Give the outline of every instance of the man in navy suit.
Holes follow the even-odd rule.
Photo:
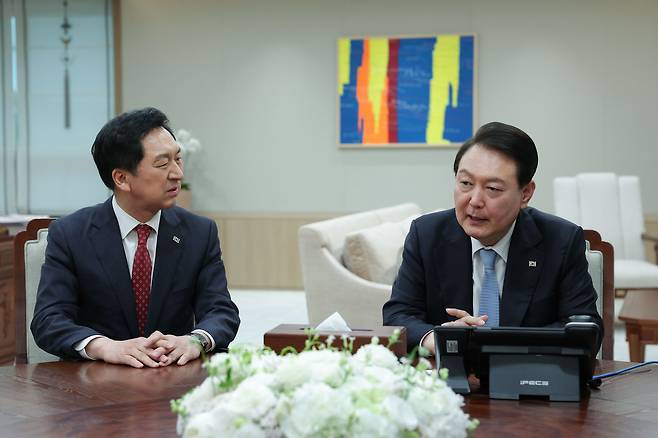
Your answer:
[[[215,223],[175,206],[183,175],[181,152],[164,114],[152,107],[119,115],[101,129],[92,147],[92,154],[102,180],[113,193],[112,197],[102,204],[82,209],[51,224],[31,330],[39,347],[63,358],[93,359],[136,367],[159,367],[176,363],[180,366],[199,357],[201,350],[225,349],[235,336],[240,322],[237,308],[230,298]]]
[[[413,222],[405,242],[401,267],[393,285],[391,298],[383,307],[384,324],[406,326],[410,350],[420,344],[434,353],[434,337],[429,335],[435,325],[483,326],[491,324],[505,326],[560,326],[572,315],[588,315],[603,328],[596,307],[597,295],[588,272],[583,231],[579,226],[527,206],[535,190],[533,178],[538,162],[537,150],[533,141],[526,133],[512,126],[494,122],[482,126],[473,137],[463,144],[455,158],[454,209],[424,215]],[[491,255],[489,281],[486,276],[487,253]],[[486,314],[486,309],[494,309],[495,314]]]

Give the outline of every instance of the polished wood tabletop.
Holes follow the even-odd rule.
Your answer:
[[[206,374],[197,361],[182,367],[173,366],[156,369],[136,369],[96,362],[60,362],[0,367],[0,435],[5,436],[157,436],[175,436],[176,416],[170,411],[169,401],[182,395],[205,379]],[[580,402],[551,402],[543,400],[491,400],[484,394],[473,394],[465,397],[465,410],[481,423],[475,436],[602,436],[607,437],[658,436],[658,367],[649,367],[605,381],[599,390],[594,390]],[[623,362],[601,361],[596,373],[623,368],[630,364]]]
[[[204,380],[207,374],[198,360],[185,366],[174,366],[152,369],[140,369],[97,362],[54,362],[31,365],[0,366],[0,435],[5,436],[136,436],[175,436],[176,416],[170,409],[170,400],[181,396]]]

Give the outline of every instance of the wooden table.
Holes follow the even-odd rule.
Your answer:
[[[658,344],[658,289],[647,289],[645,290],[632,290],[627,292],[619,315],[619,319],[625,322],[627,340],[629,344],[630,356],[631,361],[636,362],[644,362],[645,352],[645,348],[647,344]]]
[[[4,436],[121,436],[175,436],[176,416],[169,410],[169,400],[179,397],[205,378],[205,372],[197,361],[183,367],[172,366],[160,369],[137,369],[94,362],[60,362],[0,367],[0,432]],[[609,380],[579,403],[526,400],[519,401],[493,400],[482,394],[473,394],[465,398],[465,411],[482,422],[474,436],[544,436],[649,437],[658,435],[658,368],[653,367]],[[602,361],[596,372],[609,371],[627,366],[624,362]]]

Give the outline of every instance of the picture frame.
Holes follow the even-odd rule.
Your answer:
[[[390,37],[346,37],[338,39],[337,139],[340,148],[374,148],[457,147],[473,135],[476,126],[477,92],[477,35],[472,33],[426,36]]]

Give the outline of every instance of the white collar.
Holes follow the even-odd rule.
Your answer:
[[[480,241],[472,237],[471,236],[472,256],[474,256],[476,252],[483,248],[488,249],[493,249],[507,264],[507,261],[511,239],[515,227],[516,219],[511,226],[508,231],[497,243],[492,246],[487,246],[483,245]]]
[[[114,195],[112,198],[112,206],[119,225],[122,240],[138,225],[142,223],[135,219],[119,206]],[[157,234],[159,228],[159,224],[161,216],[161,209],[148,221],[144,223],[150,226],[155,232]]]

